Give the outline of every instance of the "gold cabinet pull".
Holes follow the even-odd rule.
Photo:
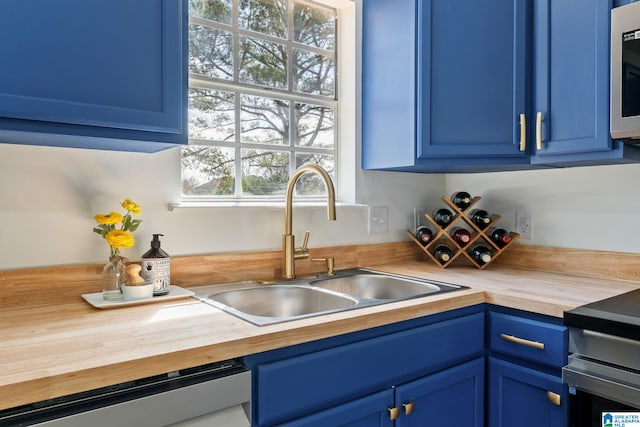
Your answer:
[[[411,403],[403,403],[402,406],[404,407],[405,413],[406,415],[410,415],[413,411],[415,406],[414,402],[409,402]]]
[[[553,404],[557,406],[560,406],[561,404],[561,396],[558,394],[551,391],[547,391],[547,397],[549,401]]]
[[[526,147],[526,118],[525,114],[520,114],[520,139],[519,148],[521,152],[525,151]]]
[[[400,408],[396,407],[392,407],[394,408],[388,408],[388,409],[390,420],[394,420],[397,419],[400,414]]]
[[[543,119],[542,116],[542,112],[537,112],[536,121],[536,146],[537,150],[541,150],[542,148],[542,123]]]
[[[502,339],[515,343],[535,348],[543,350],[545,347],[544,343],[524,339],[503,333],[499,335]]]

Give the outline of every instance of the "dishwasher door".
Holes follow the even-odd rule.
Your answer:
[[[238,362],[226,362],[222,364],[169,373],[165,375],[116,386],[89,393],[84,393],[53,401],[37,404],[0,414],[0,426],[93,427],[158,427],[163,426],[186,427],[212,426],[221,427],[250,427],[251,372]]]

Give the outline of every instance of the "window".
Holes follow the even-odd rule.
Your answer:
[[[283,198],[289,176],[298,167],[306,163],[322,165],[336,180],[336,165],[338,117],[336,8],[300,0],[190,0],[189,49],[190,90],[189,95],[189,145],[182,148],[182,192],[186,199],[246,200]],[[316,175],[304,174],[295,191],[298,196],[316,196],[325,193],[323,182]]]

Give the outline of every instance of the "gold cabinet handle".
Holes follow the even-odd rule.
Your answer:
[[[559,394],[549,391],[547,391],[547,397],[549,401],[553,404],[557,406],[560,406],[561,404],[561,397]]]
[[[537,112],[536,119],[536,146],[537,150],[541,150],[542,148],[542,123],[543,119],[542,116],[542,112]]]
[[[499,335],[502,339],[515,343],[535,348],[543,350],[545,347],[544,343],[524,339],[503,333]]]
[[[414,402],[410,402],[412,403],[403,403],[402,406],[403,406],[405,411],[405,415],[410,415],[413,411],[415,406]]]
[[[396,407],[392,407],[394,408],[388,408],[389,416],[392,421],[396,419],[397,419],[400,414],[400,408]]]
[[[525,114],[520,114],[520,139],[519,148],[521,152],[525,151],[526,147],[526,118]]]

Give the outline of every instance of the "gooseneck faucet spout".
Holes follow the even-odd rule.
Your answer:
[[[306,172],[313,172],[319,175],[324,181],[327,192],[327,200],[328,220],[336,220],[335,193],[334,186],[328,173],[322,167],[315,165],[309,164],[304,165],[297,169],[291,177],[288,183],[286,192],[285,213],[285,231],[283,236],[282,249],[283,253],[282,264],[282,276],[286,279],[291,279],[295,278],[295,259],[309,258],[309,252],[307,246],[309,231],[306,232],[303,246],[299,248],[295,248],[295,237],[292,231],[292,202],[295,185],[302,174]]]

